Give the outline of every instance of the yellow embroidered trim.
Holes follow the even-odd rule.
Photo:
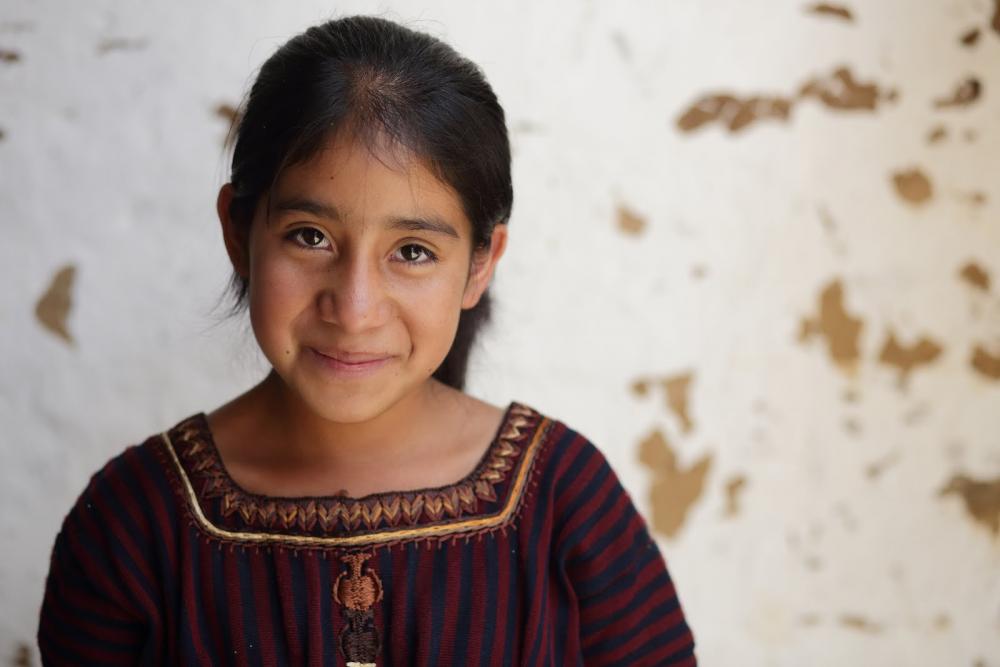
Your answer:
[[[531,441],[526,448],[508,500],[502,511],[495,516],[406,529],[385,530],[364,535],[335,537],[327,537],[231,531],[220,528],[209,521],[203,512],[193,487],[184,469],[167,432],[161,433],[161,437],[173,462],[182,484],[187,501],[198,523],[203,530],[217,538],[261,543],[280,542],[306,546],[348,546],[377,544],[411,538],[432,537],[496,527],[508,521],[514,512],[522,495],[539,443],[548,430],[548,419],[542,416]]]

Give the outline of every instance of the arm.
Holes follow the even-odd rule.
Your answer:
[[[109,506],[117,501],[108,476],[113,473],[113,462],[92,479],[64,521],[53,548],[41,611],[37,638],[43,665],[136,665],[152,657],[147,640],[149,611],[153,603],[151,591],[155,589],[138,545],[141,532],[125,518],[125,508]]]
[[[661,665],[695,667],[694,641],[663,557],[631,499],[605,458],[591,443],[584,442],[573,462],[574,474],[567,475],[560,495],[567,518],[559,536],[563,567],[577,600],[580,630],[580,645],[586,665]]]

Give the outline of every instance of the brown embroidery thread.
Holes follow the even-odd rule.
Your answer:
[[[354,553],[342,556],[341,559],[349,569],[340,573],[333,585],[333,599],[344,607],[348,623],[340,638],[340,650],[348,665],[375,665],[374,661],[381,647],[381,641],[376,630],[373,606],[383,598],[383,589],[381,580],[375,572],[369,567],[362,569],[371,554]]]

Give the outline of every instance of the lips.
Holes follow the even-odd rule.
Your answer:
[[[351,352],[334,349],[326,350],[322,350],[315,348],[311,348],[316,352],[322,356],[338,361],[344,364],[360,365],[362,364],[384,360],[392,356],[381,353],[367,352]]]

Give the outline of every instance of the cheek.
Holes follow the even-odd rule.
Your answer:
[[[290,334],[292,322],[305,306],[310,297],[310,288],[300,269],[289,262],[271,258],[263,258],[253,264],[250,280],[249,297],[250,318],[255,333],[262,346],[284,345]]]

